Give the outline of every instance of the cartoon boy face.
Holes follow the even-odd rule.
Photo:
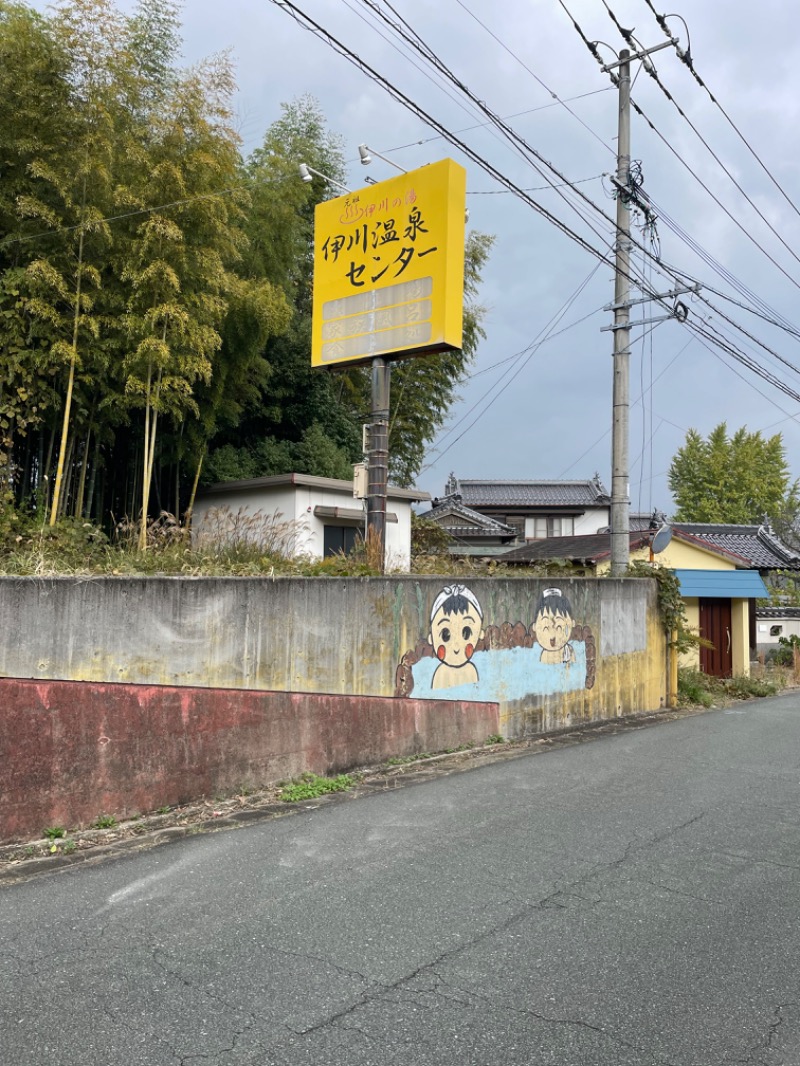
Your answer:
[[[566,646],[570,640],[574,624],[571,605],[568,598],[557,588],[548,588],[543,591],[536,605],[534,624],[537,641],[545,651],[556,652]]]
[[[535,623],[536,637],[540,645],[547,650],[560,650],[568,643],[574,625],[574,621],[569,614],[558,613],[554,614],[545,609],[536,616]]]
[[[431,614],[431,627],[429,639],[439,661],[453,667],[463,666],[471,659],[478,641],[483,634],[480,608],[473,594],[462,586],[454,586],[438,597]]]

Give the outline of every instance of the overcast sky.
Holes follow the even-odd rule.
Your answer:
[[[497,237],[482,289],[487,335],[446,430],[432,448],[417,485],[440,496],[450,470],[465,478],[590,478],[596,471],[610,488],[611,356],[610,313],[601,309],[613,299],[613,273],[470,161],[271,0],[187,0],[184,9],[185,60],[190,63],[216,50],[231,48],[238,71],[237,115],[245,153],[257,147],[283,102],[308,92],[319,100],[332,130],[343,135],[353,188],[393,175],[393,169],[376,159],[368,171],[358,163],[357,145],[364,142],[408,169],[449,155],[467,167],[470,226]],[[558,0],[391,0],[394,8],[465,85],[544,157],[613,219],[608,175],[615,170],[617,94],[585,46]],[[800,93],[800,37],[795,6],[784,1],[670,0],[688,24],[694,67],[759,157],[755,159],[670,48],[653,56],[659,77],[723,163],[791,250],[800,248],[800,184],[796,135]],[[737,290],[689,247],[685,235],[763,302],[800,328],[800,263],[752,208],[646,71],[636,76],[632,95],[656,128],[632,116],[632,157],[641,161],[645,189],[663,215],[657,227],[663,261],[740,300]],[[631,508],[671,508],[665,473],[689,426],[705,434],[718,423],[783,435],[794,476],[800,475],[800,405],[720,351],[704,347],[683,325],[669,320],[633,344],[631,362]],[[453,85],[446,88],[420,56],[401,44],[362,0],[293,0],[307,13],[487,160],[598,249],[611,245],[610,224],[588,211],[599,235],[551,188],[534,168],[497,133]],[[571,14],[609,60],[624,44],[601,0],[564,0]],[[800,366],[799,340],[706,291],[707,297],[790,363]],[[645,0],[608,0],[613,11],[647,48],[666,40]],[[798,392],[799,373],[738,334],[737,345]],[[660,293],[671,286],[637,251],[636,263]],[[651,303],[633,309],[633,320],[663,313]],[[563,313],[554,329],[567,331],[527,353]],[[709,316],[708,307],[686,296],[691,317]],[[686,30],[677,18],[669,22],[685,48]],[[732,335],[729,325],[716,316],[708,325]],[[730,213],[718,206],[697,179],[702,180]],[[684,233],[680,238],[666,223],[667,216]]]

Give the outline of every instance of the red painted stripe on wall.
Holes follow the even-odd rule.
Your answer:
[[[499,704],[227,689],[0,678],[0,842],[35,837],[47,826],[80,827],[107,813],[121,818],[240,789],[262,787],[309,771],[326,775],[381,762],[387,758],[456,747],[467,742],[481,743],[499,731]]]

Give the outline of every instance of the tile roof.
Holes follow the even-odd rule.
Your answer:
[[[712,524],[679,523],[672,526],[675,535],[679,539],[728,557],[741,569],[800,569],[800,556],[787,547],[768,527]],[[595,562],[610,555],[610,533],[605,531],[594,535],[571,537],[559,537],[536,541],[514,548],[502,556],[504,562],[524,563],[547,559],[585,560]],[[631,530],[631,551],[649,545],[649,530]]]
[[[463,505],[460,496],[450,496],[436,501],[430,510],[420,514],[420,517],[439,522],[452,535],[457,538],[481,536],[493,536],[509,538],[516,536],[516,531],[506,524]],[[457,525],[445,524],[443,519],[450,516],[462,519],[464,524]]]
[[[698,541],[706,543],[709,547],[717,548],[744,558],[751,567],[761,570],[774,569],[800,569],[800,556],[781,541],[767,524],[758,525],[735,525],[707,523],[674,523],[673,528],[677,531],[682,531]]]
[[[470,507],[567,507],[607,506],[610,499],[603,485],[598,480],[576,481],[536,480],[491,480],[457,479],[457,491],[461,496],[464,504]]]
[[[506,552],[502,556],[502,561],[510,563],[525,563],[548,559],[563,559],[596,562],[603,558],[610,556],[610,533],[600,533],[590,535],[552,538],[534,541]],[[645,531],[635,531],[630,534],[630,549],[634,550],[649,544],[649,533]]]

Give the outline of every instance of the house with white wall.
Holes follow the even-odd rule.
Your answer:
[[[343,480],[293,473],[212,484],[198,493],[192,517],[192,535],[194,544],[211,539],[222,541],[234,538],[273,545],[284,554],[318,558],[350,551],[365,534],[366,512],[365,501],[354,497],[353,482]],[[386,569],[408,570],[410,564],[412,503],[430,501],[430,494],[416,489],[404,489],[389,485],[387,492],[386,538]]]
[[[460,532],[466,537],[466,524],[458,521],[467,512],[475,512],[501,527],[495,531],[497,544],[508,544],[507,529],[512,529],[516,544],[556,537],[590,535],[607,526],[610,520],[610,498],[598,475],[589,480],[536,480],[462,479],[450,474],[443,499],[435,499],[429,517],[443,525],[463,527]]]

